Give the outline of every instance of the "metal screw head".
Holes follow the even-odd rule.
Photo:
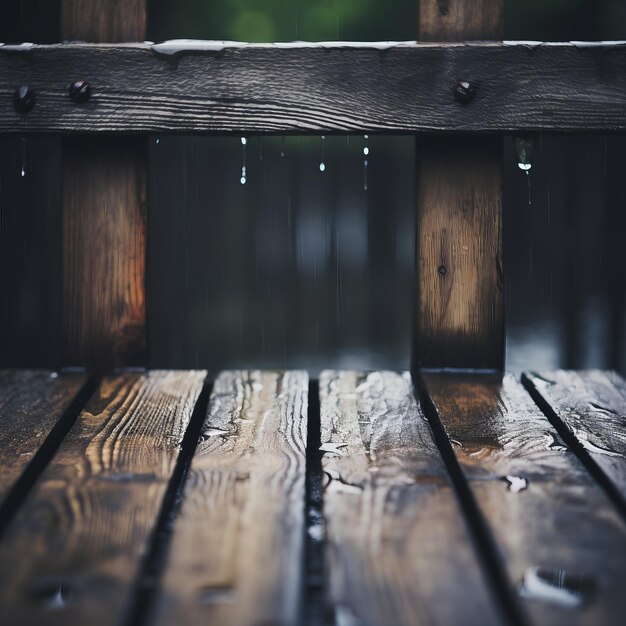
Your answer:
[[[15,89],[13,96],[13,101],[15,109],[20,113],[26,113],[32,110],[36,103],[36,95],[33,89],[26,85],[21,85]]]
[[[72,83],[69,87],[69,93],[70,97],[74,102],[79,103],[83,103],[90,99],[91,93],[91,89],[90,85],[87,81],[79,80]]]
[[[438,267],[438,272],[441,276],[445,276],[447,273],[447,267],[443,265],[442,265]]]
[[[472,101],[475,95],[476,91],[476,85],[468,81],[463,80],[459,80],[455,82],[453,89],[453,94],[456,101],[462,104],[466,104]]]

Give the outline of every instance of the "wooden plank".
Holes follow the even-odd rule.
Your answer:
[[[502,623],[502,617],[494,604],[442,460],[424,416],[414,397],[410,375],[388,372],[323,371],[320,376],[321,437],[326,484],[323,509],[326,522],[330,603],[335,607],[338,623],[359,625],[492,624]]]
[[[435,409],[447,433],[453,450],[482,514],[491,528],[510,579],[517,586],[520,598],[532,621],[539,624],[621,624],[626,604],[623,590],[626,583],[626,526],[624,520],[575,455],[566,448],[554,429],[520,384],[511,376],[456,374],[424,374],[425,393],[430,399],[426,406]]]
[[[543,130],[626,130],[626,43],[596,45],[539,43],[385,44],[259,44],[220,46],[219,42],[208,43],[205,51],[182,46],[179,55],[158,53],[149,44],[107,45],[71,44],[32,47],[18,52],[7,46],[0,46],[0,133],[60,132],[65,133],[121,132],[290,133],[321,133],[503,132]],[[27,114],[17,113],[11,101],[15,87],[27,81],[39,96],[35,107]],[[71,80],[86,80],[92,85],[92,98],[82,105],[70,101],[67,89]],[[477,88],[472,102],[457,103],[452,92],[458,80],[470,81]]]
[[[116,366],[146,365],[146,321],[145,273],[147,204],[147,146],[145,140],[114,139],[67,142],[62,144],[63,163],[63,283],[64,357],[66,363],[81,364],[94,371],[105,372]],[[146,16],[146,0],[116,0],[114,9],[105,0],[61,0],[61,36],[63,40],[90,39],[96,43],[145,38]],[[69,85],[78,80],[93,81],[91,74],[73,73],[80,68],[67,66],[62,88],[67,101]],[[78,108],[84,106],[71,102]]]
[[[223,371],[215,381],[209,408],[187,482],[181,511],[176,523],[155,620],[157,624],[210,624],[214,626],[253,626],[261,624],[299,625],[303,564],[304,512],[308,376],[302,371]]]
[[[145,145],[141,142],[95,137],[88,142],[67,140],[63,142],[63,295],[64,362],[89,366],[92,371],[106,372],[117,366],[143,365],[145,360],[146,335],[145,255],[146,251],[147,181]]]
[[[141,41],[145,38],[147,18],[147,9],[145,0],[115,0],[113,7],[110,0],[61,0],[61,22],[63,26],[64,35],[67,40],[100,42],[107,41]]]
[[[504,15],[504,0],[474,0],[470,2],[453,0],[419,0],[418,27],[420,41],[455,41],[478,40],[501,40],[503,35]]]
[[[414,354],[416,366],[497,369],[504,367],[504,314],[502,257],[501,192],[501,138],[436,138],[432,137],[418,143],[418,181],[417,248],[416,257],[418,302]]]
[[[105,378],[79,417],[4,536],[0,546],[0,601],[4,615],[11,615],[11,624],[115,624],[121,622],[130,599],[131,583],[154,526],[169,479],[178,457],[180,444],[207,373],[200,371],[173,372],[155,371],[148,373],[128,373]]]
[[[492,369],[504,369],[504,312],[502,259],[502,140],[496,137],[481,138],[449,137],[445,141],[432,137],[418,143],[417,155],[416,285],[417,301],[412,363],[414,367]],[[503,30],[503,0],[456,0],[452,3],[418,0],[419,13],[418,40],[438,41],[500,38]],[[471,108],[478,93],[491,79],[475,80],[473,69],[468,67],[454,79],[460,108]],[[465,100],[458,97],[460,84],[466,95]]]
[[[49,370],[1,370],[0,378],[0,504],[6,496],[86,382],[87,376],[81,373],[65,373],[60,375],[56,372]]]
[[[615,372],[594,370],[576,372],[559,370],[553,372],[525,373],[523,377],[524,384],[543,399],[549,415],[559,421],[583,448],[583,454],[587,454],[620,494],[626,502],[626,381]]]

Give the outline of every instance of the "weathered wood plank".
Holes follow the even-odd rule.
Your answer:
[[[63,278],[64,362],[83,365],[94,371],[106,373],[114,367],[146,365],[146,300],[145,289],[147,198],[147,145],[144,139],[117,138],[74,141],[65,140],[62,145]],[[63,40],[88,39],[94,42],[112,42],[145,38],[147,0],[116,0],[114,6],[103,0],[61,0],[61,36]],[[77,80],[94,80],[82,74],[65,78],[63,88],[69,101],[69,86]]]
[[[502,620],[490,594],[444,465],[427,423],[415,399],[409,374],[386,372],[323,371],[320,377],[321,437],[322,461],[327,483],[324,494],[324,518],[326,522],[330,602],[337,613],[338,623],[369,625],[464,624],[497,624]]]
[[[512,376],[445,374],[423,374],[425,389],[450,439],[452,447],[479,507],[495,537],[511,581],[517,585],[522,602],[533,621],[540,624],[620,624],[626,607],[626,598],[623,592],[626,581],[626,525],[617,510],[574,454],[563,445],[554,429],[520,384]]]
[[[454,0],[418,0],[419,9],[418,16],[418,28],[421,41],[455,41],[478,40],[501,40],[503,35],[504,17],[504,0],[473,0],[469,2]]]
[[[485,369],[502,369],[504,364],[504,314],[502,250],[501,138],[430,137],[418,142],[417,243],[416,253],[417,299],[414,364],[419,367],[447,367]]]
[[[62,443],[57,453],[7,530],[0,545],[0,602],[5,616],[10,615],[12,624],[120,624],[130,598],[131,583],[157,517],[167,483],[178,457],[179,447],[205,377],[202,371],[174,372],[156,371],[144,374],[131,373],[105,378]]]
[[[144,365],[146,345],[146,296],[145,292],[147,193],[147,168],[144,142],[125,139],[97,137],[87,142],[67,139],[63,142],[63,342],[63,362],[87,366],[93,371],[106,372],[115,367]]]
[[[419,142],[417,148],[416,291],[416,324],[412,357],[413,367],[491,369],[504,369],[504,312],[502,262],[502,176],[501,172],[502,140],[498,137],[477,138],[452,136],[445,139],[431,137]],[[418,0],[419,14],[418,39],[431,41],[468,40],[500,38],[503,28],[503,0],[456,0],[452,3]],[[467,68],[465,74],[457,74],[455,95],[462,106],[472,108],[475,97],[488,81],[478,82],[472,79],[472,68]]]
[[[465,131],[511,132],[525,130],[626,130],[626,43],[596,45],[523,43],[406,44],[308,45],[275,45],[219,46],[219,42],[206,51],[189,49],[178,54],[156,54],[149,45],[139,44],[113,46],[80,44],[34,47],[17,53],[7,46],[0,46],[0,133],[53,132],[74,133],[95,132],[132,132],[287,133]],[[26,82],[39,94],[35,108],[27,114],[16,113],[12,101],[13,90]],[[70,101],[67,90],[71,80],[88,80],[92,88],[91,100],[81,105]],[[459,80],[471,82],[477,88],[473,100],[465,105],[456,101],[452,89]]]
[[[0,374],[0,503],[4,500],[7,493],[13,486],[79,392],[87,380],[87,376],[80,373],[66,373],[60,375],[56,372],[48,370],[2,370]]]
[[[569,371],[560,370],[552,372],[525,373],[523,377],[524,384],[543,398],[553,416],[557,418],[575,438],[593,461],[597,465],[626,501],[626,381],[616,373],[595,370],[585,371]]]
[[[210,624],[214,626],[255,626],[261,624],[295,625],[299,623],[303,565],[304,512],[308,378],[306,372],[242,371],[225,371],[216,379],[208,412],[186,485],[182,507],[176,523],[155,620],[157,624]]]

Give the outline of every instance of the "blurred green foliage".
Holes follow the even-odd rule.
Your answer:
[[[417,0],[177,0],[150,0],[150,38],[157,40],[176,38],[222,39],[256,42],[302,40],[415,40],[417,25]],[[578,39],[626,39],[626,0],[505,0],[505,39],[565,40]]]

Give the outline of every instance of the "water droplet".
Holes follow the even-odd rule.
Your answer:
[[[548,439],[549,437],[546,447],[549,450],[563,452],[569,451],[564,444],[556,434],[552,433],[547,433]]]
[[[618,414],[616,411],[592,402],[589,403],[593,411],[604,413],[606,415],[613,416],[617,416]]]
[[[337,605],[335,612],[335,619],[337,626],[361,626],[363,622],[355,615],[351,608],[345,605]]]
[[[48,580],[37,582],[31,590],[31,595],[33,599],[48,609],[57,610],[65,608],[68,604],[73,591],[61,580]]]
[[[615,457],[623,457],[623,455],[610,449],[600,446],[589,441],[587,432],[575,429],[574,432],[578,440],[583,447],[589,452],[606,456]]]
[[[223,436],[227,436],[231,433],[229,430],[218,428],[208,428],[203,431],[202,435],[205,437]]]
[[[307,530],[309,536],[316,542],[320,542],[324,540],[325,532],[322,524],[315,523],[309,526]]]
[[[359,495],[363,492],[363,488],[361,486],[348,483],[343,481],[339,479],[334,479],[329,482],[326,488],[327,493],[344,494],[348,494]]]
[[[160,142],[160,138],[156,138],[155,143],[158,145]]]
[[[512,475],[508,475],[504,478],[508,483],[508,489],[513,493],[518,493],[528,488],[528,482],[525,478]]]
[[[519,162],[518,165],[519,169],[520,169],[525,172],[531,171],[530,170],[532,166],[531,164],[527,164]]]
[[[280,155],[282,159],[283,158],[285,157],[285,138],[283,135],[281,138],[281,151]]]
[[[247,155],[247,141],[246,137],[241,137],[242,153],[242,165],[240,179],[240,184],[245,185],[247,181],[247,169],[246,165]]]
[[[234,591],[231,587],[223,586],[207,586],[199,589],[198,592],[198,601],[202,604],[232,604],[234,600]]]
[[[22,152],[21,173],[21,177],[25,177],[26,175],[26,138],[22,138]]]
[[[370,151],[367,143],[369,138],[369,135],[364,135],[365,144],[363,148],[364,161],[363,162],[363,188],[366,192],[368,189],[368,156]]]
[[[582,606],[589,598],[593,592],[594,582],[590,576],[573,574],[569,573],[564,570],[538,567],[531,567],[526,570],[519,591],[521,596],[560,605],[564,607],[575,608]]]
[[[332,443],[334,442],[328,442],[321,445],[319,449],[321,452],[342,455],[343,453],[340,448],[346,448],[348,444],[344,442]]]
[[[326,169],[324,154],[325,142],[325,136],[321,136],[320,147],[320,161],[319,168],[320,172],[324,172]]]

